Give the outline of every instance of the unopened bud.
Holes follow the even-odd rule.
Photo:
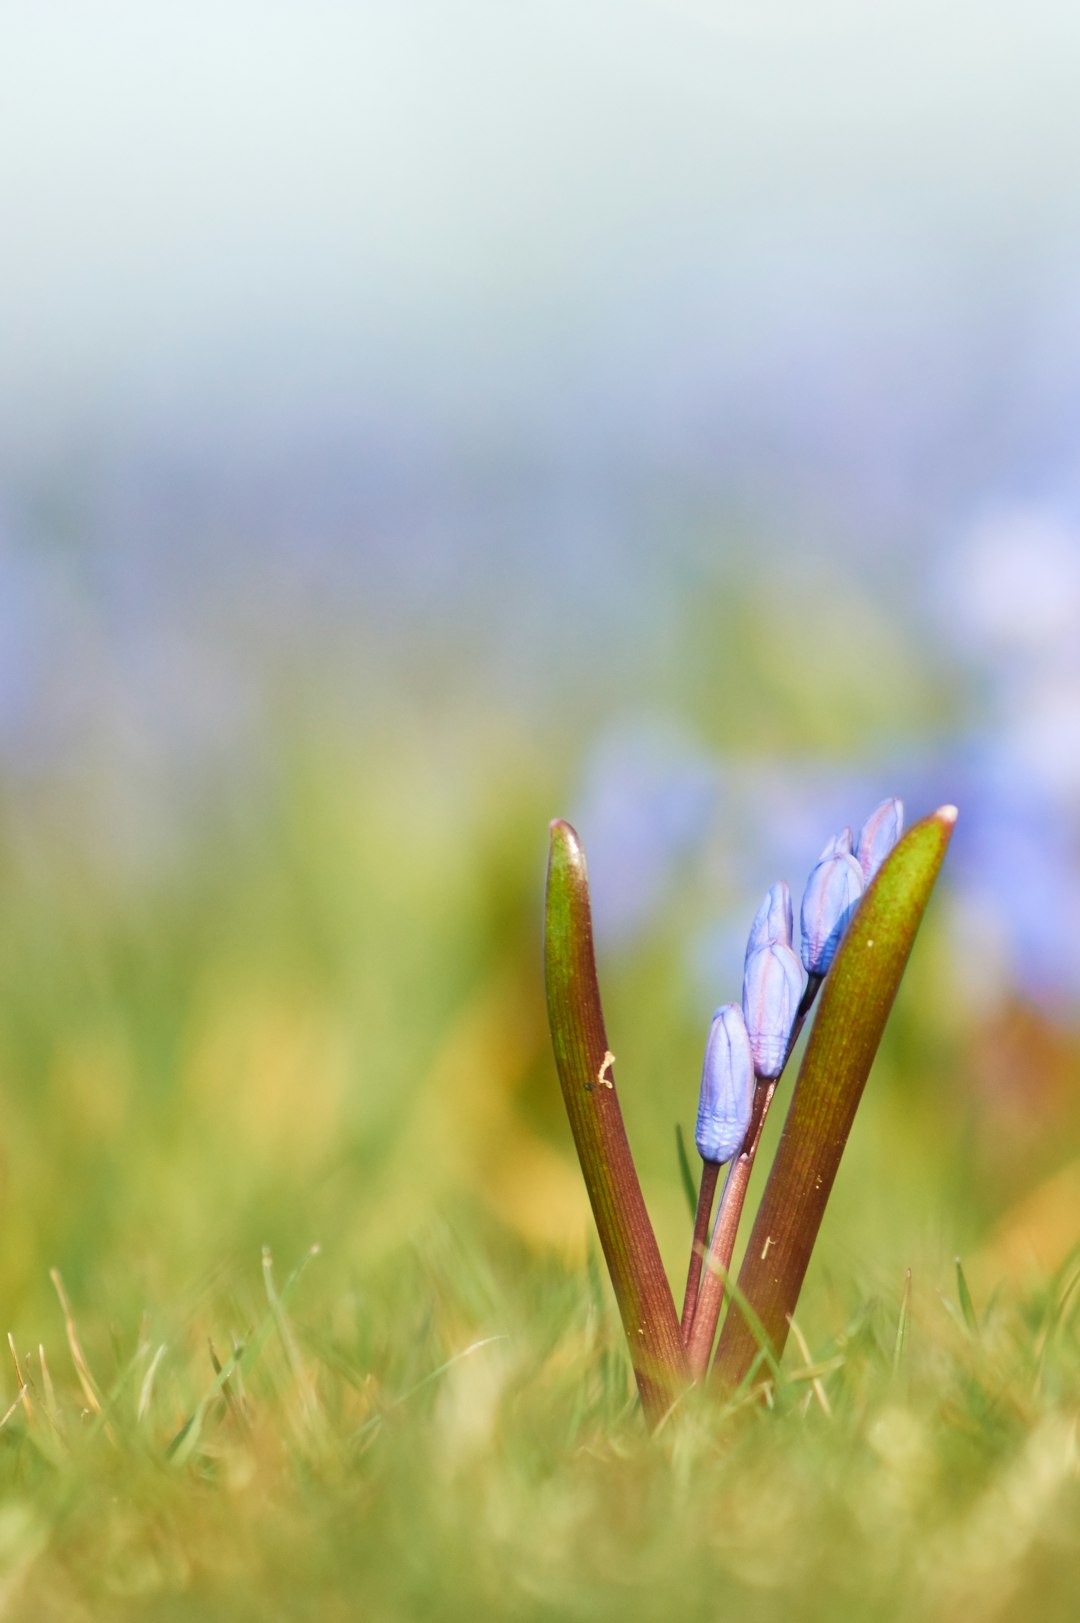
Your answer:
[[[760,948],[750,955],[745,965],[742,1002],[756,1073],[764,1078],[776,1078],[783,1069],[794,1023],[805,985],[805,977],[798,958],[789,946],[775,943]]]
[[[853,856],[841,852],[837,854],[823,854],[809,876],[801,907],[802,962],[808,973],[823,976],[828,970],[844,932],[864,890],[863,870]]]
[[[873,878],[884,859],[900,837],[903,829],[903,804],[901,800],[893,798],[882,802],[868,818],[860,830],[854,851],[867,883]]]
[[[755,1080],[751,1046],[742,1010],[735,1004],[727,1004],[718,1009],[713,1017],[706,1043],[696,1128],[696,1145],[703,1160],[723,1164],[738,1152],[744,1140],[751,1117]]]
[[[771,887],[756,914],[749,933],[744,964],[744,968],[752,953],[767,945],[779,944],[791,947],[793,930],[793,913],[790,891],[786,882],[780,881]]]
[[[821,861],[836,856],[853,854],[853,834],[850,827],[845,827],[828,841],[818,860]]]

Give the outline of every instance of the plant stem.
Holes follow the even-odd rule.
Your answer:
[[[700,1381],[708,1369],[739,1223],[755,1156],[766,1116],[776,1085],[776,1081],[759,1079],[755,1091],[753,1114],[743,1148],[730,1164],[722,1193],[695,1308],[685,1334],[691,1378]]]
[[[758,1078],[751,1120],[742,1150],[729,1167],[708,1252],[707,1266],[695,1307],[683,1310],[683,1330],[693,1379],[700,1380],[707,1371],[725,1292],[725,1287],[754,1161],[766,1118],[778,1080]],[[785,1067],[824,977],[813,973],[808,978],[788,1043],[784,1061]],[[696,1274],[702,1274],[699,1261]],[[698,1236],[695,1230],[695,1255]]]
[[[688,1340],[697,1302],[702,1263],[709,1242],[709,1223],[721,1163],[710,1161],[703,1161],[688,1274],[680,1325],[684,1342]]]

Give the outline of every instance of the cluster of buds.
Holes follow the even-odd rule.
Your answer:
[[[795,953],[793,909],[788,885],[782,881],[772,885],[753,920],[746,949],[741,1004],[727,1003],[714,1014],[705,1049],[696,1131],[696,1145],[703,1161],[723,1165],[740,1151],[750,1123],[757,1079],[774,1081],[783,1071],[800,1023],[809,1008],[864,891],[902,832],[903,808],[899,799],[888,799],[870,815],[855,838],[848,827],[828,842],[807,880],[800,911],[801,955]]]
[[[633,1361],[643,1407],[652,1425],[662,1424],[687,1388],[714,1375],[724,1391],[741,1391],[765,1362],[776,1372],[841,1156],[917,930],[953,832],[958,811],[949,804],[917,822],[901,839],[902,806],[891,799],[878,807],[855,836],[847,829],[830,841],[809,875],[797,925],[787,884],[772,885],[753,920],[743,967],[742,999],[718,1008],[709,1028],[695,1141],[703,1159],[682,1310],[678,1316],[622,1122],[597,983],[585,856],[576,832],[560,819],[552,823],[545,912],[545,974],[549,1023],[563,1098]],[[782,1073],[823,981],[827,992],[806,1049],[794,1095],[738,1275],[731,1279],[738,1231],[763,1128]],[[721,1316],[728,1295],[735,1310]]]

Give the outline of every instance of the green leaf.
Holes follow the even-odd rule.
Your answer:
[[[782,1135],[739,1275],[739,1290],[764,1329],[777,1358],[782,1352],[815,1240],[872,1062],[955,823],[956,808],[946,807],[913,826],[891,851],[860,903],[824,983],[820,1008],[803,1060]],[[738,1386],[756,1354],[757,1342],[736,1305],[724,1321],[716,1356],[716,1371],[725,1385]]]
[[[688,1382],[685,1354],[672,1296],[637,1177],[619,1105],[596,977],[586,863],[578,835],[568,823],[558,820],[551,824],[545,923],[545,977],[549,1025],[563,1097],[601,1243],[626,1335],[645,1413],[651,1424],[656,1424]]]

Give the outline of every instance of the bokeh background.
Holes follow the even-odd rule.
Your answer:
[[[182,7],[15,0],[4,7],[0,108],[0,1056],[4,1169],[2,1287],[8,1315],[34,1338],[50,1307],[48,1267],[111,1309],[188,1291],[315,1243],[346,1273],[453,1224],[536,1254],[581,1255],[589,1227],[546,1045],[538,941],[548,818],[570,816],[589,850],[607,1017],[632,1138],[675,1274],[688,1236],[672,1128],[692,1124],[702,1043],[713,1005],[737,995],[745,927],[775,877],[799,888],[828,835],[898,793],[913,817],[954,800],[959,829],[836,1191],[817,1270],[894,1291],[907,1265],[936,1280],[959,1250],[981,1278],[1055,1264],[1080,1235],[1080,207],[1075,8],[668,0],[193,1]]]

